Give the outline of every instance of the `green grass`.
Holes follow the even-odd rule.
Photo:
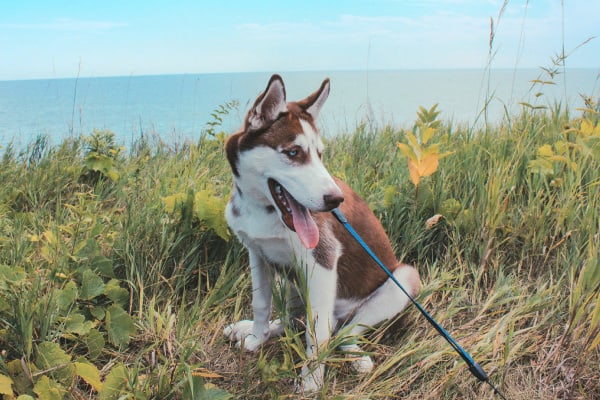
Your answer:
[[[0,168],[0,393],[5,399],[110,398],[160,399],[294,398],[294,380],[303,361],[303,333],[289,329],[284,337],[269,342],[258,355],[241,353],[221,336],[224,325],[249,316],[251,291],[245,250],[224,230],[222,213],[232,182],[223,149],[224,134],[211,134],[195,143],[172,145],[156,140],[141,140],[123,149],[107,131],[49,146],[42,137],[21,151],[4,147]],[[524,109],[522,114],[483,129],[440,123],[431,141],[453,153],[442,159],[434,175],[422,178],[418,190],[410,181],[406,158],[397,149],[396,142],[406,142],[406,132],[393,127],[358,126],[354,132],[327,139],[326,165],[362,195],[381,219],[400,258],[417,266],[424,284],[418,300],[483,366],[509,399],[591,399],[600,397],[600,261],[600,140],[597,105],[586,111]],[[347,358],[336,349],[336,338],[323,350],[329,366],[322,398],[359,399],[399,398],[416,399],[494,399],[490,389],[470,375],[464,363],[411,306],[403,314],[364,337],[364,348],[373,353],[377,368],[370,374],[358,377],[351,372]],[[435,225],[427,227],[425,221],[437,214],[443,215]],[[276,296],[276,311],[285,312],[280,296]]]

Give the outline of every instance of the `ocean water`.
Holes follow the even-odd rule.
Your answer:
[[[239,127],[245,113],[255,98],[265,87],[271,73],[249,73],[199,74],[12,81],[0,81],[0,145],[11,143],[18,147],[29,143],[40,135],[46,135],[54,145],[67,137],[90,133],[95,129],[107,129],[114,132],[118,142],[126,146],[143,135],[157,135],[167,142],[197,139],[212,118],[210,114],[219,106],[234,100],[239,102],[239,107],[224,118],[222,126],[226,132],[233,132]],[[543,105],[560,102],[573,108],[583,106],[580,94],[599,97],[599,69],[572,69],[554,78],[555,85],[532,86],[531,80],[544,77],[540,69],[518,70],[433,70],[294,72],[282,73],[289,101],[301,99],[318,88],[325,77],[331,78],[331,94],[322,112],[320,124],[324,136],[352,131],[357,123],[366,121],[408,127],[415,118],[419,106],[430,107],[437,102],[442,119],[472,125],[484,122],[483,108],[489,98],[486,117],[489,122],[499,122],[506,113],[512,114],[520,112],[520,102]]]

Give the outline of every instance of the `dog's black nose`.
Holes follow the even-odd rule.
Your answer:
[[[325,206],[328,210],[332,210],[337,207],[344,201],[344,199],[343,195],[333,194],[327,194],[323,196],[323,198]]]

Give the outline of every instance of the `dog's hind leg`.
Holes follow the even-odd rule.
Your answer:
[[[403,310],[409,302],[408,297],[395,284],[391,279],[388,279],[370,296],[357,308],[352,319],[345,325],[351,327],[349,336],[356,336],[361,334],[365,330],[385,320],[392,318]],[[402,265],[393,272],[394,276],[403,286],[411,296],[417,295],[420,283],[419,274],[413,267],[406,265]],[[352,365],[355,370],[360,373],[366,373],[371,371],[373,367],[373,363],[369,356],[363,355],[352,361]],[[361,353],[360,347],[356,344],[341,345],[342,350],[351,353]]]

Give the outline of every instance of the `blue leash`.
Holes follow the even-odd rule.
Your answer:
[[[468,366],[470,371],[479,381],[488,383],[493,389],[495,394],[499,395],[502,399],[506,400],[504,394],[494,385],[490,381],[486,373],[483,369],[471,356],[467,351],[463,349],[447,331],[411,296],[387,267],[383,264],[366,243],[354,229],[339,209],[337,208],[331,211],[336,219],[340,222],[359,244],[368,254],[381,268],[388,276],[402,291],[417,308],[428,321],[462,358]]]

